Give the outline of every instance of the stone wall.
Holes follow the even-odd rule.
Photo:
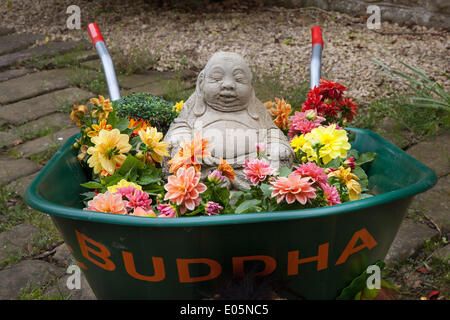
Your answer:
[[[367,16],[367,7],[370,5],[376,5],[380,7],[381,11],[381,22],[388,21],[411,26],[414,25],[421,25],[429,27],[440,28],[450,30],[450,0],[387,0],[383,1],[371,0],[286,0],[282,2],[286,5],[297,7],[308,7],[312,6],[327,10],[342,12],[354,15],[363,16]]]

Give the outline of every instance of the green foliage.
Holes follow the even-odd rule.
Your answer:
[[[360,112],[356,122],[358,126],[370,129],[375,129],[379,127],[384,119],[388,118],[393,120],[392,131],[394,142],[402,147],[410,144],[417,143],[421,141],[428,136],[436,134],[441,129],[445,130],[450,128],[450,93],[444,89],[442,85],[435,81],[425,74],[420,68],[411,66],[399,61],[409,72],[409,74],[405,74],[390,67],[385,64],[378,61],[373,62],[381,67],[380,72],[390,78],[403,83],[410,89],[405,94],[399,94],[393,90],[391,97],[384,97],[371,102],[364,110]],[[448,79],[448,75],[444,74]]]
[[[156,127],[158,131],[166,133],[172,121],[178,116],[177,112],[173,110],[173,103],[167,101],[163,98],[146,93],[135,93],[122,98],[113,102],[113,108],[117,113],[117,117],[131,118],[148,120],[152,127]]]

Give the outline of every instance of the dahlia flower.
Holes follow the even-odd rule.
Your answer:
[[[227,161],[220,157],[218,169],[217,170],[219,171],[226,177],[232,181],[234,181],[235,173],[233,168],[229,165]]]
[[[339,169],[328,173],[328,177],[336,177],[340,179],[347,187],[349,193],[349,197],[351,201],[357,200],[359,199],[359,195],[361,192],[361,187],[359,183],[355,180],[359,180],[359,178],[355,175],[351,173],[351,168],[345,168],[341,166],[340,165]]]
[[[325,173],[323,168],[320,167],[316,164],[312,162],[306,162],[308,163],[301,164],[297,167],[295,167],[296,171],[293,171],[293,174],[298,174],[303,177],[308,176],[310,177],[321,186],[324,185],[328,184],[328,177]]]
[[[168,176],[168,183],[164,187],[167,192],[165,195],[164,200],[169,200],[181,206],[180,211],[183,215],[187,210],[193,210],[200,204],[201,200],[200,194],[207,190],[206,186],[200,182],[201,173],[196,171],[193,166],[188,168],[179,168],[176,173],[176,175]]]
[[[115,172],[117,165],[122,165],[126,158],[125,153],[129,152],[132,147],[129,143],[129,136],[125,134],[121,134],[117,128],[110,131],[104,129],[100,131],[98,136],[91,138],[92,143],[94,143],[95,147],[89,147],[87,151],[91,156],[88,160],[88,165],[94,169],[94,173],[98,174],[100,171],[105,170],[111,175]]]
[[[265,160],[261,159],[250,159],[250,158],[245,161],[243,165],[244,169],[244,173],[246,174],[246,179],[250,180],[255,186],[266,179],[268,175],[269,176],[273,174],[274,170]]]
[[[316,189],[312,186],[312,182],[313,183],[309,177],[302,177],[297,174],[291,174],[287,177],[280,177],[270,183],[273,185],[270,188],[272,191],[271,197],[277,197],[277,203],[280,203],[285,197],[287,203],[291,204],[296,200],[304,206],[309,199],[314,199],[316,196]]]
[[[125,196],[128,200],[127,207],[130,208],[135,208],[140,207],[144,209],[145,210],[147,210],[151,209],[152,198],[149,198],[149,194],[141,190],[135,190],[134,193],[130,194],[129,193]]]
[[[217,203],[210,201],[206,204],[205,210],[207,215],[216,215],[220,213],[220,209],[221,210],[224,208]]]
[[[150,155],[153,160],[157,162],[161,163],[164,156],[169,156],[167,149],[170,145],[166,142],[159,142],[163,137],[162,133],[157,131],[157,129],[153,127],[147,127],[145,130],[141,129],[138,133],[140,138],[142,142],[150,148]]]
[[[113,194],[108,191],[103,194],[99,194],[87,203],[88,207],[83,209],[85,210],[101,212],[117,214],[127,214],[127,210],[126,208],[127,202],[122,200],[122,196],[119,194]]]
[[[334,124],[327,127],[322,126],[314,129],[309,133],[305,135],[305,139],[307,142],[302,146],[302,151],[306,152],[309,160],[318,161],[318,158],[322,159],[324,164],[325,164],[338,157],[345,158],[348,150],[352,147],[348,142],[347,132],[344,130],[337,130]],[[315,149],[315,144],[321,144],[318,154]]]
[[[124,179],[121,179],[117,184],[108,187],[107,190],[112,193],[116,193],[118,192],[124,195],[130,192],[134,193],[134,190],[142,190],[142,187],[139,185],[132,182],[130,182]],[[128,189],[118,190],[124,188],[127,188],[130,187],[133,189]]]
[[[311,130],[320,126],[321,122],[325,121],[325,118],[318,116],[315,110],[310,110],[306,112],[300,112],[296,111],[293,116],[289,117],[289,131],[288,136],[292,137],[299,133],[304,134],[311,132]]]
[[[167,204],[159,204],[156,209],[160,211],[160,215],[159,213],[158,217],[176,217],[176,211],[171,205]]]
[[[337,205],[337,204],[341,204],[340,196],[339,193],[335,187],[328,184],[324,184],[320,186],[324,192],[324,198],[326,199],[327,203],[328,206]]]
[[[200,161],[211,156],[211,153],[207,150],[212,147],[208,144],[211,139],[207,138],[201,139],[200,132],[198,132],[193,140],[189,142],[184,141],[181,143],[181,147],[177,154],[167,163],[170,167],[169,172],[172,173],[176,173],[179,168],[183,167],[187,168],[193,166],[195,170],[200,171]]]

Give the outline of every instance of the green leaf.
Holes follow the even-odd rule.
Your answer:
[[[103,178],[102,179],[103,184],[104,182],[105,187],[111,186],[116,184],[121,180],[123,179],[123,176],[119,174],[114,174],[114,175]]]
[[[81,184],[82,187],[89,189],[99,189],[105,187],[102,184],[94,181],[89,181],[89,182]]]
[[[122,131],[128,128],[129,124],[129,119],[125,118],[119,118],[116,123],[116,128],[120,130],[118,131]]]
[[[260,186],[261,189],[265,197],[270,198],[272,193],[272,190],[270,190],[271,185],[263,183]]]
[[[356,161],[359,157],[359,152],[357,150],[353,149],[352,149],[350,150],[349,150],[347,154],[347,158],[353,157],[355,160]]]
[[[291,175],[292,170],[288,167],[283,167],[279,169],[279,176],[281,177],[285,177],[289,176],[290,173]]]
[[[218,189],[215,189],[214,192],[216,202],[226,203],[228,200],[230,196],[230,193],[228,189],[226,188],[222,188]]]
[[[239,191],[237,191],[232,194],[234,195],[232,195],[230,200],[235,201],[239,200],[244,193],[245,192]]]
[[[140,174],[139,178],[136,182],[140,185],[146,185],[157,182],[161,179],[161,175],[162,169],[154,167],[155,166],[150,166],[150,167],[140,172]]]
[[[244,213],[249,211],[249,209],[258,205],[261,203],[261,200],[253,199],[251,200],[247,200],[243,202],[236,208],[235,213],[238,214]]]
[[[341,166],[341,161],[339,157],[336,158],[328,162],[325,166],[327,168],[339,168],[340,164]]]
[[[360,166],[366,163],[370,162],[374,160],[376,156],[376,153],[366,152],[368,153],[365,153],[361,154],[357,161],[355,161],[355,165],[358,166]]]
[[[361,167],[357,166],[351,172],[356,175],[359,179],[358,181],[361,186],[362,189],[367,189],[368,185],[368,177],[365,172]]]
[[[145,168],[145,164],[141,161],[135,157],[131,155],[128,155],[126,159],[120,168],[118,172],[120,174],[127,180],[135,180],[137,177],[137,170]]]

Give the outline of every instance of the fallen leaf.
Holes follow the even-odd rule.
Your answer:
[[[438,297],[440,293],[440,291],[436,291],[438,290],[431,292],[428,297],[429,300],[435,299],[438,298]]]

